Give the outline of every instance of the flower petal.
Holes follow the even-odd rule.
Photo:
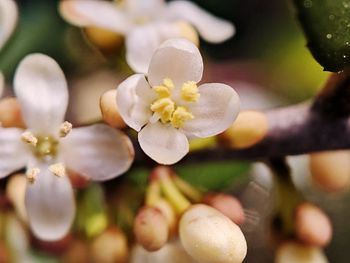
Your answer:
[[[189,144],[187,139],[185,135],[180,131],[172,127],[173,126],[163,124],[159,122],[153,124],[149,123],[139,132],[138,137],[139,142],[142,149],[147,155],[157,162],[161,164],[165,164],[169,165],[177,162],[183,158],[189,151]]]
[[[2,95],[4,90],[5,84],[5,80],[3,75],[1,71],[0,72],[0,99]]]
[[[166,40],[172,38],[176,38],[181,36],[181,31],[175,23],[153,23],[146,25],[137,27],[130,32],[127,36],[126,41],[127,51],[126,58],[129,65],[132,69],[136,72],[147,74],[151,59],[153,54],[158,47]]]
[[[176,0],[169,3],[167,10],[169,16],[175,19],[179,19],[187,21],[194,25],[200,34],[205,40],[209,42],[216,43],[222,42],[228,39],[234,35],[235,31],[235,27],[230,22],[216,17],[207,12],[189,1]]]
[[[25,167],[31,154],[29,150],[25,144],[20,140],[23,130],[15,128],[0,128],[0,178],[4,177],[15,171]]]
[[[129,0],[125,1],[126,10],[127,11],[129,16],[139,22],[146,22],[159,18],[160,15],[165,7],[165,1],[163,0]]]
[[[151,60],[148,72],[148,79],[151,86],[155,86],[161,84],[164,78],[170,78],[177,87],[188,81],[193,81],[198,82],[201,80],[203,72],[203,62],[202,57],[197,47],[191,42],[185,39],[175,38],[177,39],[170,39],[164,42],[155,52]]]
[[[1,0],[0,3],[0,49],[1,49],[9,38],[13,31],[16,25],[18,17],[18,12],[17,7],[15,1],[11,0]]]
[[[124,81],[118,86],[117,91],[117,105],[119,112],[126,124],[137,131],[140,131],[143,126],[147,123],[149,119],[152,115],[152,111],[150,109],[150,104],[156,99],[156,95],[147,82],[143,74],[136,74],[131,76]]]
[[[27,211],[29,223],[32,231],[39,238],[45,240],[57,240],[63,238],[68,232],[73,221],[75,213],[75,206],[73,190],[68,177],[57,177],[48,170],[48,164],[41,162],[43,163],[32,164],[29,168],[39,168],[40,172],[33,184],[27,184],[25,199],[25,203]]]
[[[58,131],[59,127],[63,121],[67,107],[68,101],[68,93],[66,79],[61,69],[55,60],[43,54],[32,54],[25,57],[21,62],[17,69],[14,80],[14,89],[20,103],[24,120],[29,129],[38,134],[48,134],[55,135]]]
[[[116,4],[112,2],[105,1],[89,0],[68,0],[60,2],[59,8],[61,16],[68,22],[74,25],[82,27],[87,26],[93,26],[102,28],[123,34],[127,32],[132,26],[126,14],[119,10]]]
[[[203,138],[216,135],[227,129],[235,120],[240,110],[240,101],[238,95],[233,88],[227,85],[219,83],[212,83],[199,86],[200,97],[197,103],[191,105],[190,109],[195,118],[184,123],[183,130],[189,135]]]
[[[93,180],[102,181],[111,179],[126,172],[130,167],[134,158],[134,152],[132,144],[130,140],[125,134],[106,125],[102,124],[91,125],[91,126],[73,129],[71,133],[66,138],[62,139],[61,150],[62,157],[66,166],[70,169],[92,179]]]

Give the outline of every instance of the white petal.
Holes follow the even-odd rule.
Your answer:
[[[68,102],[68,93],[66,79],[61,69],[55,60],[43,54],[32,54],[25,57],[21,62],[16,71],[14,81],[14,88],[16,95],[19,100],[25,123],[29,129],[38,134],[46,134],[48,133],[54,135],[63,121]]]
[[[2,95],[4,90],[5,84],[5,80],[3,75],[1,71],[0,72],[0,99]]]
[[[102,124],[91,125],[91,126],[73,129],[69,135],[60,142],[62,142],[60,151],[65,164],[68,168],[94,180],[101,181],[111,179],[126,172],[130,167],[134,158],[134,151],[130,140],[125,134],[106,125]]]
[[[127,10],[129,16],[139,22],[147,22],[151,20],[156,19],[160,17],[165,7],[165,3],[164,0],[128,0],[124,2],[126,6],[126,12]]]
[[[166,40],[172,38],[176,38],[181,36],[181,31],[175,23],[153,23],[146,25],[137,27],[128,34],[126,38],[126,45],[127,49],[126,58],[129,65],[132,69],[136,72],[147,74],[151,59],[153,54],[158,47]]]
[[[140,74],[136,74],[131,76],[124,81],[118,86],[117,91],[117,105],[119,112],[126,124],[137,131],[140,131],[143,126],[147,123],[149,119],[152,115],[152,111],[150,109],[150,104],[156,99],[156,95],[147,82],[144,75]]]
[[[189,151],[189,146],[188,141],[185,135],[180,131],[176,129],[169,125],[165,125],[159,122],[154,123],[156,124],[148,124],[139,132],[138,137],[139,142],[142,149],[147,155],[157,162],[161,164],[165,164],[169,165],[177,162],[183,158]]]
[[[38,163],[27,168],[32,168],[36,167],[41,170],[33,184],[27,184],[25,200],[29,223],[32,231],[37,238],[45,240],[57,240],[63,238],[68,232],[73,221],[75,213],[75,206],[73,190],[68,177],[57,177],[48,170],[48,164],[42,163]]]
[[[200,34],[206,41],[216,43],[222,42],[226,40],[234,35],[235,31],[233,24],[228,21],[218,18],[205,11],[193,3],[189,1],[176,0],[178,1],[173,1],[168,4],[168,15],[174,19],[179,19],[187,21],[194,25]]]
[[[7,40],[8,40],[16,25],[18,17],[18,12],[17,7],[15,1],[11,0],[1,0],[0,3],[0,50],[4,45]]]
[[[185,39],[175,38],[177,39],[170,39],[164,42],[155,52],[151,60],[148,72],[148,79],[151,86],[155,86],[161,84],[164,78],[170,78],[177,87],[188,81],[193,81],[198,82],[201,80],[203,72],[203,62],[202,57],[197,47],[191,42]]]
[[[61,1],[59,8],[61,16],[68,22],[74,25],[83,27],[86,26],[93,26],[102,28],[113,31],[119,33],[125,33],[131,28],[131,24],[127,15],[117,8],[117,6],[115,3],[106,1],[88,0],[67,0],[65,1]]]
[[[31,154],[29,150],[25,144],[21,140],[21,135],[23,132],[23,130],[15,128],[0,128],[0,178],[4,177],[15,171],[25,167]]]
[[[191,111],[194,116],[192,120],[185,122],[183,129],[187,134],[194,136],[203,138],[216,135],[222,132],[232,125],[238,114],[240,109],[240,101],[238,95],[234,90],[234,89],[227,85],[219,83],[211,83],[199,86],[200,97],[197,103],[191,106]]]

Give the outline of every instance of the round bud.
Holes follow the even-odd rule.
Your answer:
[[[296,242],[287,242],[279,247],[276,253],[275,263],[328,263],[328,261],[324,254],[322,250],[316,247],[307,246]]]
[[[165,217],[167,221],[169,231],[169,235],[175,234],[177,226],[177,218],[175,214],[175,212],[173,208],[169,202],[163,198],[158,199],[154,205],[154,207],[155,207],[159,209]]]
[[[203,263],[241,263],[245,258],[247,251],[247,246],[245,238],[240,228],[227,217],[214,208],[202,204],[198,204],[190,207],[183,215],[180,220],[180,226],[179,230],[180,238],[185,250],[197,261]]]
[[[322,189],[326,191],[332,192],[344,190],[350,186],[350,150],[344,150],[342,151],[335,151],[321,152],[310,154],[310,169],[312,176],[313,181]]]
[[[124,40],[123,36],[115,32],[101,28],[89,26],[85,28],[85,33],[87,37],[91,42],[92,43],[99,48],[106,51],[115,50],[119,49],[122,45],[124,41]]]
[[[136,237],[138,243],[143,246],[146,250],[151,251],[155,251],[160,249],[167,241],[169,232],[168,227],[167,219],[159,209],[155,207],[149,207],[147,206],[142,208],[138,213],[135,219],[134,226],[134,233]]]
[[[109,228],[100,235],[93,240],[91,246],[91,254],[94,262],[109,263],[119,262],[122,263],[127,262],[128,258],[128,248],[126,236],[117,228]]]
[[[321,209],[314,205],[309,203],[303,203],[296,208],[295,219],[296,233],[298,238],[306,244],[315,246],[322,247],[326,246],[330,241],[332,237],[332,227],[330,221],[328,217]]]
[[[21,113],[20,106],[16,98],[10,97],[9,98],[5,98],[1,100],[0,101],[0,126],[5,127],[16,127],[21,128],[25,127],[25,125],[23,121]]]
[[[249,147],[254,145],[264,139],[268,131],[268,121],[265,114],[261,112],[255,111],[244,111],[239,114],[237,118],[231,127],[221,134],[219,136],[220,141],[226,145],[228,145],[233,148],[241,149]]]
[[[106,123],[113,127],[119,128],[121,129],[126,127],[126,125],[118,111],[116,100],[117,92],[116,88],[111,90],[109,90],[104,93],[103,94],[100,99],[100,106],[103,119]]]
[[[204,203],[209,205],[213,207],[218,210],[233,221],[235,223],[239,225],[243,223],[245,219],[244,211],[242,206],[239,200],[233,196],[221,193],[216,194],[214,193],[209,193],[204,196],[203,201]]]

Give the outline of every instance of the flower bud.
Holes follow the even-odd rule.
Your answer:
[[[198,47],[199,45],[199,39],[198,34],[194,28],[193,27],[193,26],[188,23],[183,21],[178,21],[180,22],[176,22],[176,26],[179,28],[181,37],[182,37],[187,39],[193,43]]]
[[[204,203],[209,205],[218,210],[233,221],[235,223],[239,225],[243,223],[245,219],[244,211],[242,206],[238,199],[230,195],[225,194],[221,193],[215,194],[217,193],[210,193],[206,195],[205,195],[203,199]]]
[[[295,219],[296,233],[297,237],[306,244],[314,246],[323,247],[327,245],[330,241],[332,236],[332,229],[330,221],[326,214],[320,209],[316,206],[312,204],[308,203],[303,203],[297,207],[295,215]]]
[[[276,253],[275,263],[327,263],[328,261],[324,254],[322,250],[316,247],[308,246],[294,242],[287,242],[279,247]]]
[[[104,232],[100,235],[94,239],[91,245],[91,254],[94,262],[108,263],[112,263],[116,262],[121,263],[127,262],[128,258],[128,249],[127,240],[124,234],[117,228],[109,228]]]
[[[113,127],[119,128],[121,129],[126,127],[126,125],[118,111],[117,106],[116,100],[117,92],[114,88],[113,90],[109,90],[107,91],[101,96],[100,101],[100,106],[103,119],[106,123]]]
[[[180,239],[186,251],[197,261],[203,263],[239,263],[243,261],[247,252],[247,246],[245,238],[240,228],[227,217],[225,216],[217,210],[206,205],[200,204],[192,206],[185,212],[180,220],[180,227],[179,231],[180,235]]]
[[[268,130],[268,122],[266,117],[264,113],[256,111],[242,111],[238,116],[233,125],[221,134],[219,136],[220,141],[226,145],[226,144],[233,148],[241,149],[250,147],[256,144],[266,137]]]
[[[162,198],[161,198],[154,203],[154,207],[158,208],[165,217],[167,221],[169,231],[169,235],[175,234],[177,226],[177,218],[174,210],[168,201]]]
[[[20,106],[16,98],[10,97],[11,98],[7,98],[0,100],[0,123],[2,127],[16,127],[21,128],[25,127],[25,125],[23,121],[21,113]]]
[[[138,243],[142,245],[146,250],[151,251],[155,251],[160,249],[167,241],[169,232],[168,227],[167,219],[159,209],[154,207],[146,207],[148,206],[142,208],[138,213],[135,219],[134,226],[134,232]]]
[[[95,27],[90,26],[85,28],[85,33],[87,37],[91,42],[92,43],[99,48],[105,51],[115,50],[119,49],[122,45],[124,40],[123,36],[115,32],[108,30],[96,27]]]
[[[17,174],[10,176],[6,187],[6,195],[7,197],[11,202],[15,208],[16,212],[23,221],[27,221],[27,215],[25,205],[25,194],[26,190],[27,180],[24,174]]]
[[[345,189],[350,186],[350,150],[344,150],[342,151],[335,151],[321,152],[310,154],[310,169],[312,176],[313,181],[321,188],[326,191],[331,192],[340,191]]]

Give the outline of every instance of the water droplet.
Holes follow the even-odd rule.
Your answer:
[[[336,17],[332,14],[330,15],[329,16],[329,20],[334,20],[335,18]]]
[[[346,8],[346,9],[350,7],[350,2],[348,1],[344,1],[343,4],[344,8]]]
[[[327,34],[326,37],[327,39],[331,39],[332,38],[332,34]]]
[[[347,42],[346,40],[345,45],[349,46],[350,44],[350,42],[348,40]]]
[[[347,55],[343,55],[343,58],[346,59],[347,57]]]
[[[303,2],[305,8],[311,8],[313,4],[312,0],[305,0],[304,3]]]

